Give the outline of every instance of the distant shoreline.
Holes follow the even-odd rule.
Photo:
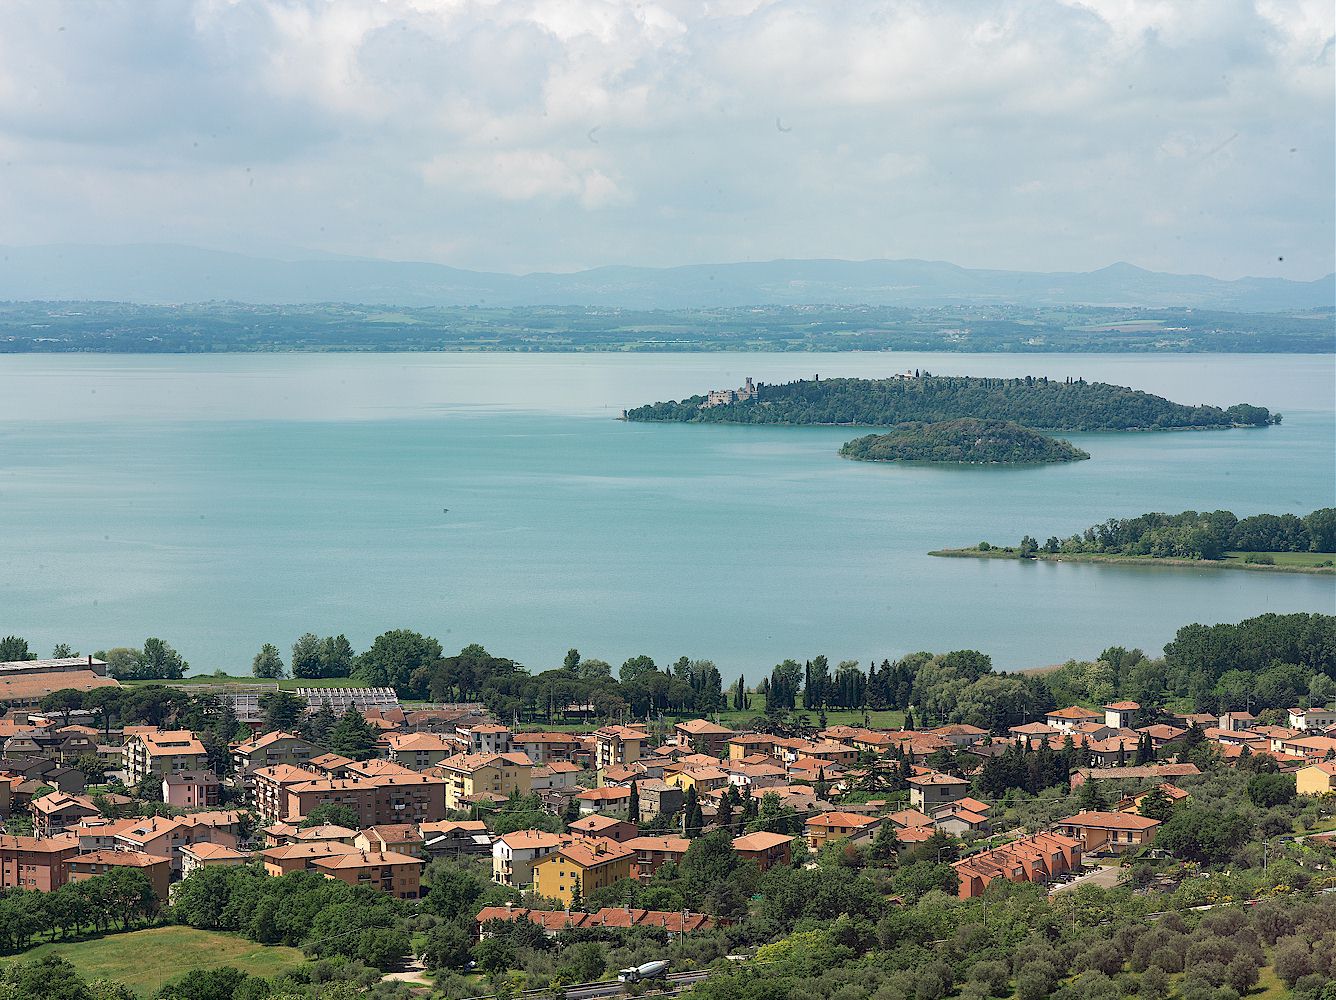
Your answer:
[[[1240,559],[1201,560],[1094,553],[1049,553],[1041,551],[1028,558],[1037,561],[1108,564],[1189,568],[1234,569],[1265,572],[1296,573],[1315,575],[1336,575],[1336,566],[1292,566],[1245,562]],[[936,557],[994,559],[1021,561],[1021,557],[1015,547],[995,547],[985,550],[969,547],[932,550],[927,554]]]

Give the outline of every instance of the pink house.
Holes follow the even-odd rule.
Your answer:
[[[220,783],[213,771],[179,771],[163,777],[163,802],[169,805],[185,809],[199,809],[216,807],[220,801]]]

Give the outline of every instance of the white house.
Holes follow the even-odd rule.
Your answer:
[[[1336,709],[1316,708],[1290,708],[1289,713],[1290,727],[1305,730],[1325,730],[1336,725]]]

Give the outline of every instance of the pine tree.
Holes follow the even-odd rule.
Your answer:
[[[903,725],[904,730],[908,731],[912,731],[916,725],[912,711],[906,711],[904,724]]]
[[[329,701],[325,699],[317,710],[306,717],[299,724],[299,732],[303,737],[320,746],[327,746],[339,719],[334,713]]]
[[[631,823],[639,823],[640,816],[639,797],[636,783],[633,779],[629,787],[630,794],[628,800],[628,818]]]
[[[704,823],[703,812],[700,806],[696,790],[693,784],[688,790],[685,797],[683,815],[683,836],[689,839],[694,839],[700,836]]]
[[[377,740],[376,732],[356,708],[350,705],[333,730],[330,737],[330,748],[337,753],[355,760],[362,760],[372,756]]]

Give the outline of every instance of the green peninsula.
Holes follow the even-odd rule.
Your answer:
[[[888,432],[860,437],[846,443],[840,450],[841,457],[863,461],[886,462],[920,462],[974,464],[1040,464],[1072,462],[1091,458],[1089,454],[1066,441],[1052,438],[1011,421],[960,418],[933,423],[912,422],[898,425]]]
[[[1027,428],[1060,431],[1120,431],[1259,427],[1280,422],[1280,416],[1263,407],[1242,403],[1227,407],[1182,404],[1126,387],[1077,379],[1053,380],[1044,377],[1002,378],[934,376],[926,372],[909,372],[886,379],[819,378],[774,385],[747,380],[739,389],[720,390],[674,402],[660,402],[626,410],[624,417],[634,421],[792,425],[836,425],[891,426],[908,422],[934,423],[964,418],[1013,422]]]
[[[1265,513],[1239,518],[1229,510],[1187,511],[1178,514],[1150,513],[1131,518],[1110,519],[1064,539],[1052,535],[1042,544],[1027,534],[1016,548],[982,542],[972,547],[936,550],[928,554],[936,556],[1152,565],[1203,566],[1277,572],[1336,574],[1336,508],[1322,508],[1306,515]]]

